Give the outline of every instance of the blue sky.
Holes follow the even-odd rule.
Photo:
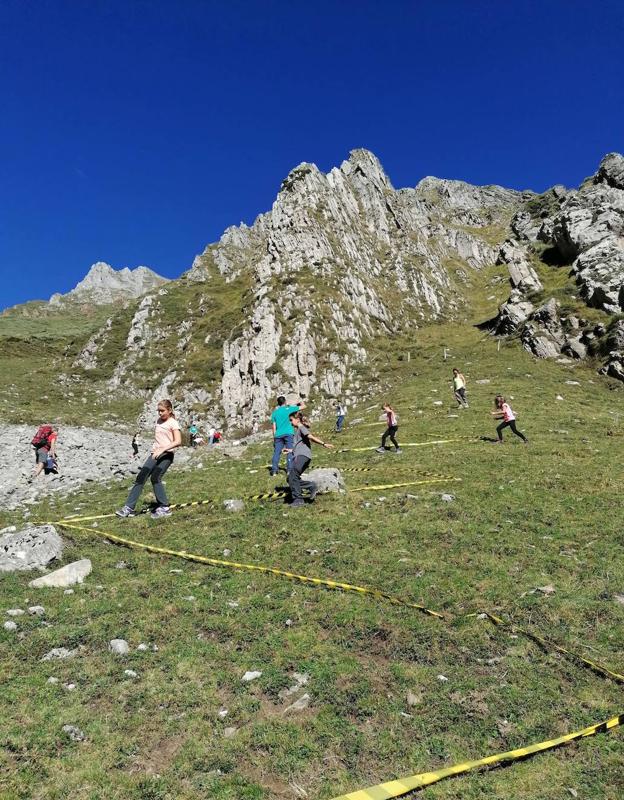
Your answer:
[[[559,182],[573,187],[594,170],[605,152],[624,149],[624,11],[620,2],[440,0],[357,2],[166,0],[89,0],[0,0],[0,271],[3,277],[0,307],[71,289],[94,261],[105,260],[117,268],[144,264],[171,278],[180,275],[207,243],[218,239],[224,228],[268,210],[287,172],[303,160],[327,170],[341,162],[355,146],[376,152],[395,186],[413,186],[425,174],[539,190]]]

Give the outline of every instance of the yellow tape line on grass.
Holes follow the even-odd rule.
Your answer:
[[[123,538],[112,533],[94,529],[72,523],[65,520],[61,520],[54,523],[60,526],[89,533],[130,548],[141,549],[146,551],[219,567],[264,573],[284,577],[304,583],[324,586],[328,588],[354,592],[371,596],[388,601],[393,604],[411,608],[436,618],[445,619],[442,614],[415,603],[390,595],[380,590],[327,579],[306,576],[276,568],[260,565],[228,561],[151,545]]]
[[[401,443],[400,448],[408,447],[421,447],[439,445],[458,442],[462,440],[456,438],[446,440],[445,439],[433,441],[413,443]],[[336,450],[337,453],[352,452],[363,452],[373,450],[377,450],[377,446],[368,446],[366,447],[348,448]]]
[[[624,675],[618,673],[611,670],[606,667],[579,654],[540,636],[525,628],[523,628],[508,622],[489,612],[483,612],[488,619],[496,626],[509,628],[518,633],[519,633],[532,640],[547,650],[554,650],[582,663],[594,671],[619,683],[624,683]]]
[[[554,749],[572,741],[602,733],[624,724],[624,713],[604,721],[591,725],[581,730],[552,739],[479,759],[460,763],[453,766],[434,771],[421,773],[400,779],[391,781],[336,797],[332,800],[387,800],[401,796],[413,791],[436,783],[444,779],[462,774],[485,766],[505,764],[532,756],[538,753]]]
[[[382,490],[405,487],[419,485],[462,481],[462,478],[444,477],[439,478],[414,481],[381,485],[369,485],[350,489],[350,493],[378,490]]]
[[[359,790],[333,798],[333,800],[388,800],[452,777],[483,767],[508,763],[559,747],[569,742],[607,731],[624,724],[624,713],[607,720],[556,738],[475,760],[464,762],[439,770],[422,773]],[[359,593],[388,601],[393,604],[415,609],[430,616],[445,620],[444,615],[418,604],[410,602],[378,590],[328,579],[310,577],[275,568],[238,562],[227,561],[146,544],[123,538],[109,532],[99,531],[64,520],[55,523],[60,526],[98,536],[121,545],[218,567],[259,572],[284,577],[304,583]],[[612,678],[620,682],[624,681],[623,676],[521,628],[514,628],[544,646],[574,657],[604,676]],[[509,625],[504,620],[485,611],[487,617],[498,626]]]
[[[452,481],[459,481],[463,479],[434,473],[424,472],[420,474],[436,476],[428,479],[416,481],[375,486],[356,487],[348,491],[357,492],[369,490],[397,488],[414,485]],[[289,489],[285,488],[247,496],[243,499],[252,502],[268,500],[282,499],[289,493]],[[113,518],[118,515],[114,513],[87,516],[72,516],[63,518],[62,522],[82,522]],[[217,507],[215,499],[170,504],[170,508],[179,509],[202,506]],[[143,509],[135,514],[139,515],[147,513],[149,509]],[[368,471],[368,468],[359,469],[351,471]]]

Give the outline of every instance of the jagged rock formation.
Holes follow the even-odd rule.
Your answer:
[[[535,356],[602,357],[607,375],[624,376],[624,349],[606,315],[624,309],[624,158],[614,153],[604,158],[596,174],[574,191],[558,185],[541,195],[425,177],[413,188],[395,190],[373,153],[356,149],[341,166],[324,175],[314,164],[302,163],[284,179],[272,208],[251,224],[227,228],[219,242],[209,245],[180,280],[164,283],[158,276],[95,265],[88,277],[54,307],[32,309],[32,314],[62,317],[70,299],[109,302],[118,290],[125,299],[109,311],[96,309],[83,337],[70,336],[54,368],[62,387],[88,387],[82,401],[105,408],[111,399],[138,416],[140,425],[152,426],[157,400],[169,395],[183,418],[197,416],[204,425],[233,428],[246,435],[264,422],[277,394],[313,400],[317,408],[337,397],[350,406],[368,397],[379,377],[377,364],[397,342],[416,336],[419,328],[435,320],[465,318],[469,293],[483,281],[478,272],[497,264],[508,272],[512,292],[495,319],[484,324],[497,335],[514,336]]]
[[[229,281],[246,271],[251,273],[253,299],[245,328],[223,342],[222,406],[228,424],[256,424],[264,417],[276,392],[307,398],[314,387],[329,396],[351,395],[356,369],[368,360],[368,341],[417,327],[425,321],[454,314],[459,304],[457,286],[465,277],[467,268],[476,270],[495,261],[497,250],[482,233],[498,226],[502,232],[524,195],[498,187],[475,187],[461,182],[424,178],[415,189],[395,190],[372,152],[356,149],[340,167],[324,175],[314,164],[301,164],[286,177],[271,212],[259,216],[252,227],[228,228],[221,241],[196,258],[188,277],[196,281],[209,281],[214,266]]]
[[[557,185],[539,198],[532,199],[512,219],[511,228],[517,239],[506,242],[499,254],[499,262],[508,264],[512,289],[510,297],[500,308],[498,316],[484,325],[498,335],[519,334],[523,347],[539,357],[554,357],[563,353],[574,358],[583,358],[588,355],[603,356],[608,352],[608,360],[600,371],[620,379],[624,376],[624,343],[615,336],[606,337],[608,327],[573,316],[562,315],[559,303],[553,297],[536,309],[531,297],[544,289],[531,264],[540,242],[545,246],[541,258],[555,268],[567,268],[574,279],[582,299],[588,306],[612,314],[624,312],[624,157],[616,152],[604,157],[595,175],[585,180],[578,190],[569,190]]]
[[[52,295],[49,302],[53,306],[58,306],[67,301],[82,302],[100,305],[112,303],[118,300],[124,300],[140,297],[164,284],[167,280],[146,267],[140,266],[134,269],[124,268],[120,270],[116,270],[104,262],[98,262],[93,264],[84,279],[78,283],[74,289],[64,295],[56,293]]]

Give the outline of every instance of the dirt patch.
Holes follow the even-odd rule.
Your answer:
[[[162,739],[151,746],[146,752],[139,754],[128,771],[132,774],[143,773],[147,775],[160,775],[167,771],[186,740],[185,736],[181,735]]]

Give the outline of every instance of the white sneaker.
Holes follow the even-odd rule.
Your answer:
[[[171,516],[172,513],[169,506],[158,506],[151,514],[151,519],[158,519],[158,518]]]
[[[115,512],[116,515],[123,518],[133,517],[136,516],[136,511],[128,506],[125,506]]]

